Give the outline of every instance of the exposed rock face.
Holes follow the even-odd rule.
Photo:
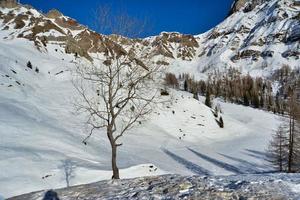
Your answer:
[[[0,0],[0,7],[9,8],[13,8],[19,5],[17,4],[16,0]]]
[[[293,42],[300,41],[300,21],[299,21],[300,19],[298,19],[298,22],[293,25],[289,31],[289,34],[287,36],[287,40],[285,41],[289,42]]]
[[[74,20],[65,16],[57,10],[51,10],[46,15],[40,14],[38,16],[29,10],[26,12],[15,14],[13,9],[9,12],[5,14],[0,12],[0,19],[3,19],[2,29],[8,30],[12,24],[16,30],[6,37],[11,37],[15,36],[19,38],[25,38],[34,42],[37,48],[46,47],[48,43],[62,42],[64,44],[66,53],[72,53],[92,61],[91,53],[102,53],[107,56],[130,54],[130,56],[134,57],[142,52],[146,52],[139,56],[149,60],[157,56],[164,58],[187,60],[192,60],[196,54],[196,49],[200,46],[194,36],[175,33],[163,33],[160,35],[151,39],[131,39],[121,36],[115,35],[105,36],[92,31],[81,25]],[[169,63],[161,59],[159,63]]]
[[[230,14],[240,11],[247,12],[251,11],[258,5],[260,5],[267,1],[268,0],[235,0],[233,4],[231,9]]]
[[[46,15],[46,17],[50,18],[55,19],[59,17],[63,16],[62,13],[61,13],[57,10],[55,9],[53,9],[49,11]]]

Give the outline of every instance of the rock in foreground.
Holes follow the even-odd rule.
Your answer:
[[[60,200],[71,200],[76,199],[80,200],[117,199],[300,199],[300,174],[294,174],[290,175],[282,174],[268,174],[266,175],[245,175],[233,176],[203,177],[195,176],[187,177],[176,175],[169,175],[153,177],[144,177],[135,179],[114,181],[103,181],[95,183],[56,190]],[[10,198],[10,200],[38,200],[43,199],[46,191],[41,191]]]

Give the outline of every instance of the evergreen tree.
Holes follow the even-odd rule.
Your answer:
[[[269,145],[268,151],[270,156],[268,157],[268,161],[271,162],[274,167],[280,172],[286,171],[287,167],[288,149],[288,141],[287,132],[285,124],[281,124],[275,134],[273,136],[271,141]]]
[[[193,97],[194,99],[199,100],[198,95],[198,93],[196,91],[194,94],[193,92]]]
[[[255,93],[253,96],[252,104],[255,108],[259,108],[259,98],[257,94]]]
[[[261,94],[259,101],[259,104],[261,108],[264,108],[265,101],[264,100],[264,95],[262,91]]]
[[[243,101],[245,106],[249,106],[249,99],[247,94],[245,93],[243,96]]]
[[[220,117],[219,122],[220,128],[224,128],[224,122],[222,117]]]
[[[184,85],[184,91],[188,91],[188,84],[186,79],[185,78]]]
[[[210,91],[209,86],[206,92],[205,105],[209,107],[211,107],[212,106],[210,96]]]
[[[31,69],[32,69],[32,65],[30,61],[27,62],[27,67]]]

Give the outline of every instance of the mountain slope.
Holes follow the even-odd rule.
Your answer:
[[[108,142],[101,131],[90,140],[87,146],[82,144],[82,140],[87,134],[84,124],[84,117],[75,115],[72,103],[75,96],[75,91],[72,85],[70,71],[74,66],[74,56],[63,53],[62,48],[57,51],[49,45],[47,53],[39,52],[30,41],[24,40],[1,41],[0,49],[1,55],[0,74],[0,133],[1,137],[0,144],[1,151],[0,156],[0,193],[7,197],[42,189],[65,187],[66,183],[65,169],[70,167],[74,168],[70,181],[71,185],[91,182],[110,178],[110,151]],[[224,175],[242,173],[253,173],[273,170],[265,166],[264,153],[271,134],[279,122],[276,116],[266,112],[220,102],[224,115],[225,129],[219,128],[210,109],[200,102],[193,99],[189,93],[175,91],[170,91],[172,95],[168,97],[162,97],[166,103],[160,105],[148,121],[131,130],[124,139],[124,144],[119,150],[119,165],[121,169],[121,177],[133,177],[145,175],[157,175],[167,173],[178,173],[186,175],[194,174],[203,175]],[[34,69],[27,68],[26,63],[29,59]],[[39,67],[39,73],[35,72],[35,67]],[[256,119],[257,114],[262,118]],[[18,47],[18,52],[13,51]],[[240,113],[241,108],[244,112]]]
[[[105,36],[97,33],[79,24],[74,20],[61,14],[58,10],[53,10],[46,14],[42,14],[30,7],[19,6],[11,3],[1,7],[9,7],[1,10],[0,15],[1,38],[8,40],[16,38],[24,38],[32,41],[41,52],[47,52],[47,44],[54,44],[63,47],[65,52],[75,54],[86,58],[91,61],[94,53],[100,53],[107,57],[110,53],[121,54],[129,54],[153,65],[168,65],[171,72],[189,72],[200,78],[203,77],[202,73],[207,74],[217,69],[222,71],[227,68],[233,67],[238,69],[243,73],[251,72],[251,74],[269,76],[275,69],[280,68],[283,64],[287,64],[294,68],[299,66],[299,48],[300,32],[299,17],[300,5],[299,1],[281,0],[273,0],[269,1],[255,0],[250,1],[238,0],[233,5],[231,15],[215,28],[203,34],[196,36],[173,33],[163,33],[159,35],[143,39],[131,39],[115,35]],[[3,2],[14,2],[14,0],[6,0]]]
[[[282,0],[272,0],[258,5],[251,10],[246,12],[242,10],[235,12],[224,21],[212,30],[200,36],[201,40],[201,46],[203,50],[203,55],[201,61],[204,62],[208,70],[212,70],[216,65],[221,71],[225,68],[234,67],[245,73],[251,72],[251,74],[268,76],[275,69],[279,68],[284,64],[289,64],[292,68],[299,67],[300,32],[299,31],[299,13],[300,5],[298,1]]]
[[[247,14],[237,11],[215,29],[199,36],[183,35],[179,33],[163,33],[158,36],[141,39],[130,39],[117,35],[105,36],[94,32],[56,11],[43,15],[31,7],[18,5],[11,0],[5,0],[0,3],[0,134],[0,193],[6,197],[42,189],[66,187],[66,169],[73,168],[69,180],[71,185],[86,183],[110,178],[110,149],[103,131],[99,131],[86,146],[81,143],[87,133],[82,115],[75,115],[73,104],[76,93],[72,83],[71,72],[77,63],[87,64],[97,61],[98,53],[103,61],[110,54],[128,54],[139,59],[149,66],[158,65],[166,65],[168,70],[178,73],[187,72],[194,74],[198,78],[203,78],[216,68],[222,69],[225,62],[234,67],[239,67],[239,63],[245,63],[241,68],[250,72],[255,69],[261,58],[256,62],[244,57],[234,62],[230,59],[239,50],[250,47],[248,44],[242,48],[243,42],[236,43],[235,50],[229,50],[225,47],[233,40],[225,40],[226,34],[222,32],[235,25],[239,27],[238,22],[247,23],[244,19],[259,12],[261,17],[265,12],[276,13],[278,9],[271,9],[275,1],[257,7]],[[265,151],[272,133],[281,119],[277,116],[263,111],[218,101],[222,107],[225,129],[220,129],[211,110],[200,101],[194,100],[190,94],[170,89],[170,96],[160,98],[164,103],[159,105],[148,121],[143,123],[132,129],[124,139],[124,144],[119,151],[119,165],[122,170],[120,176],[128,178],[146,175],[158,175],[168,173],[207,175],[225,175],[245,173],[260,173],[273,170],[265,160]],[[276,56],[275,61],[281,64],[287,62],[292,64],[297,61],[295,57],[277,58],[286,48],[296,48],[300,41],[292,39],[291,43],[279,42],[270,46]],[[287,24],[286,31],[296,21],[292,19],[299,9],[299,5],[294,5],[286,1],[278,1],[279,9],[288,8],[289,17],[277,22]],[[247,38],[250,33],[245,34],[236,31],[226,35]],[[215,31],[222,33],[214,38],[209,39]],[[253,26],[260,18],[256,18],[249,26]],[[32,69],[26,65],[29,60],[32,64]],[[283,49],[274,49],[280,45]],[[294,39],[298,37],[296,32]]]

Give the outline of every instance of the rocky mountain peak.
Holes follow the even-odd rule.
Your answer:
[[[0,0],[0,7],[5,8],[13,8],[17,6],[18,6],[18,4],[16,0]]]
[[[53,9],[49,11],[46,15],[46,17],[55,19],[64,15],[59,11],[55,9]]]
[[[240,11],[247,12],[251,11],[257,6],[262,4],[266,2],[268,0],[235,0],[233,3],[232,7],[230,11],[230,14]]]

